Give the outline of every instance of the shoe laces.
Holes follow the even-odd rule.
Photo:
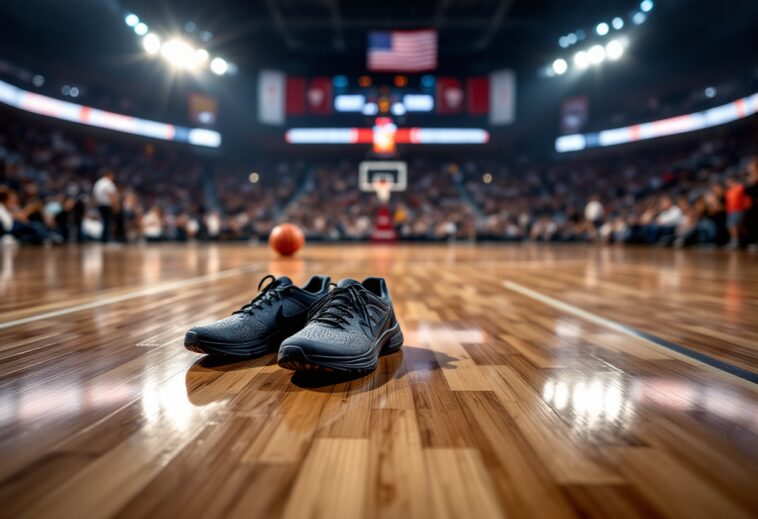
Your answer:
[[[253,314],[254,310],[259,309],[265,306],[269,306],[281,298],[281,291],[277,290],[278,286],[275,276],[268,274],[261,279],[258,286],[259,293],[256,297],[236,311],[232,314],[237,314],[244,313],[249,315]],[[264,286],[265,281],[269,281],[269,283]]]
[[[334,327],[342,328],[349,323],[350,318],[355,315],[356,310],[360,312],[366,322],[369,322],[367,306],[368,303],[362,291],[357,289],[356,285],[352,285],[345,287],[340,287],[336,288],[323,298],[309,311],[308,322],[319,322]]]

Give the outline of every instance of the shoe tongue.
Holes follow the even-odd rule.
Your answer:
[[[353,285],[361,285],[361,283],[354,279],[349,278],[345,278],[345,279],[340,280],[337,285],[338,288],[341,288]]]
[[[293,284],[292,280],[287,276],[281,276],[275,280],[275,283],[277,287],[282,287],[289,286]]]

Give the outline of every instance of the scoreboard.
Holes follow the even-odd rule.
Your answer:
[[[391,116],[400,117],[411,114],[460,115],[478,117],[486,117],[490,112],[490,101],[493,76],[457,77],[436,76],[431,74],[417,75],[364,75],[352,77],[342,75],[314,78],[286,77],[286,116],[331,115],[345,113],[360,114],[366,116]]]

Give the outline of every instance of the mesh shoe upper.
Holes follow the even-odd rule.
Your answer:
[[[256,298],[228,317],[207,325],[193,327],[188,334],[194,334],[198,341],[217,344],[249,344],[264,340],[284,327],[291,328],[292,334],[304,325],[308,311],[313,304],[328,293],[330,278],[315,276],[302,288],[297,286],[286,276],[274,279],[273,276],[267,276],[261,282],[260,289],[265,280],[271,279],[270,283],[264,286]]]
[[[284,341],[281,346],[294,345],[300,347],[305,353],[326,356],[354,356],[366,353],[373,348],[376,340],[394,320],[391,302],[383,278],[368,278],[362,283],[352,279],[342,280],[333,291],[313,308],[307,325],[300,331]]]

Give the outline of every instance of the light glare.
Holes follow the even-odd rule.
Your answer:
[[[564,74],[567,70],[568,66],[567,62],[563,58],[559,58],[554,61],[552,65],[552,70],[556,73],[554,74],[560,75]]]
[[[584,51],[579,51],[573,56],[574,63],[577,67],[581,69],[585,69],[590,63],[588,54]]]
[[[588,53],[589,59],[593,65],[599,64],[605,60],[606,54],[604,47],[600,45],[595,45],[590,48]]]
[[[143,39],[143,47],[148,54],[153,55],[157,54],[161,48],[161,43],[160,38],[155,34],[151,33],[146,35]]]
[[[132,13],[129,14],[125,16],[125,23],[130,27],[135,27],[139,22],[140,21],[138,16]]]
[[[197,65],[195,51],[190,45],[183,41],[178,39],[173,39],[164,43],[161,49],[161,55],[173,66],[178,68],[189,69],[195,68]]]
[[[148,26],[144,23],[140,22],[134,26],[134,31],[137,35],[142,36],[146,35],[148,32]]]
[[[624,47],[619,40],[613,40],[607,44],[605,50],[606,55],[609,60],[617,60],[622,56],[624,51]]]
[[[605,36],[609,31],[609,27],[607,23],[603,22],[596,26],[596,33],[601,36]]]
[[[612,21],[612,25],[614,29],[619,30],[623,28],[624,24],[624,20],[620,17],[615,17]]]
[[[206,64],[209,59],[209,54],[207,50],[205,49],[200,48],[195,51],[195,59],[198,64]]]
[[[229,67],[228,63],[223,58],[217,57],[211,61],[210,66],[212,72],[217,75],[222,75],[226,73]]]

